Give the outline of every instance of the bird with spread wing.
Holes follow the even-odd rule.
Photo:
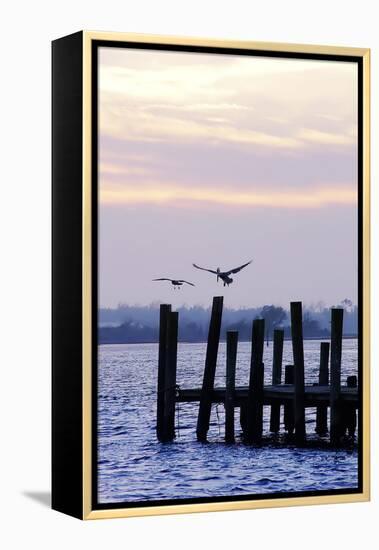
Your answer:
[[[232,269],[228,271],[222,271],[218,266],[217,270],[214,270],[201,267],[196,264],[193,264],[194,267],[201,270],[207,271],[217,276],[217,282],[218,282],[220,278],[223,282],[223,286],[228,286],[233,282],[233,278],[230,277],[230,275],[238,273],[240,271],[250,264],[251,264],[253,260],[250,260],[250,261],[238,267]]]
[[[170,281],[174,288],[174,290],[179,289],[183,284],[187,284],[192,286],[196,286],[192,283],[184,280],[173,279],[167,278],[156,278],[158,279],[153,279],[153,281]]]

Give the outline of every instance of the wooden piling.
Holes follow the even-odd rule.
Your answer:
[[[264,333],[265,323],[264,319],[254,319],[252,327],[252,346],[249,385],[247,403],[247,412],[245,436],[246,443],[259,443],[261,439],[263,430],[263,391],[264,383],[263,379],[264,373],[263,359],[264,337]]]
[[[357,377],[356,375],[352,375],[347,377],[347,384],[346,382],[347,387],[352,387],[356,388],[357,386]]]
[[[332,445],[338,445],[342,434],[342,412],[340,403],[341,381],[341,368],[342,346],[343,324],[343,309],[339,308],[332,308],[331,313],[331,339],[330,362],[330,440]]]
[[[228,443],[233,443],[235,439],[234,428],[234,405],[235,383],[236,363],[238,339],[238,331],[227,331],[226,350],[226,377],[225,400],[225,441]]]
[[[284,405],[284,423],[285,429],[289,435],[292,435],[294,430],[294,410],[293,403],[291,402]],[[285,365],[285,384],[292,385],[294,384],[294,365]]]
[[[319,382],[318,380],[320,386],[329,386],[329,348],[330,346],[328,342],[322,342],[320,345],[320,355],[319,378]],[[328,432],[327,419],[327,405],[320,405],[317,407],[316,418],[316,433],[320,435],[324,435]]]
[[[207,433],[209,429],[210,418],[212,403],[212,392],[214,387],[214,383],[220,335],[223,304],[223,296],[213,297],[212,313],[209,327],[205,366],[199,408],[197,427],[197,440],[204,442],[207,440]]]
[[[166,371],[165,382],[164,424],[164,441],[172,441],[175,437],[175,424],[176,382],[177,360],[178,323],[178,312],[171,312],[169,315],[167,339]]]
[[[159,441],[163,441],[164,431],[164,414],[165,392],[165,379],[166,363],[167,343],[167,339],[168,317],[171,311],[171,305],[165,304],[161,304],[160,309],[159,334],[159,343],[158,366],[157,400],[157,424],[156,428],[157,432],[157,437]]]
[[[244,440],[246,440],[246,436],[247,418],[247,413],[248,411],[246,401],[245,403],[241,403],[240,408],[240,425],[241,427]]]
[[[356,429],[357,421],[357,412],[355,406],[346,403],[343,409],[343,420],[344,424],[343,429],[343,436],[347,432],[350,437],[354,438]],[[347,387],[352,388],[357,388],[357,376],[353,375],[347,377]]]
[[[291,302],[290,306],[291,314],[291,328],[294,364],[294,409],[295,431],[295,440],[297,444],[303,444],[306,440],[305,417],[305,402],[304,395],[305,391],[304,370],[303,328],[302,327],[302,302]]]
[[[283,346],[284,336],[284,331],[278,329],[274,331],[273,356],[272,379],[272,385],[281,385],[282,369]],[[280,404],[273,404],[271,407],[270,428],[270,431],[274,433],[278,433],[280,429],[280,411],[281,409]]]

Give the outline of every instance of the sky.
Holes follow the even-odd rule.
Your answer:
[[[121,303],[146,305],[155,302],[208,306],[213,295],[224,295],[226,306],[236,308],[274,304],[288,307],[289,301],[300,300],[307,304],[335,305],[345,298],[357,301],[357,64],[342,62],[137,50],[111,47],[99,49],[99,179],[99,307],[114,307]],[[233,284],[226,288],[212,274],[194,269],[192,263],[209,268],[227,270],[253,259],[251,265],[235,275]],[[173,290],[168,282],[152,282],[159,277],[186,279],[196,285]]]

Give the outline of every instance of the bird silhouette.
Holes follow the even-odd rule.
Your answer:
[[[233,284],[233,280],[230,276],[231,274],[235,274],[237,273],[250,264],[254,260],[250,260],[250,261],[238,267],[232,269],[228,271],[222,271],[219,267],[215,270],[210,269],[201,267],[194,263],[193,266],[198,269],[202,270],[207,271],[217,276],[217,282],[218,282],[220,278],[223,282],[224,287],[225,286],[229,286],[232,282]]]
[[[179,289],[183,284],[187,284],[192,286],[196,286],[192,283],[184,280],[165,278],[156,278],[158,279],[153,279],[153,281],[170,281],[174,288],[174,290]]]

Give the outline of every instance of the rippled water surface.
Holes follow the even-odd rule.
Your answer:
[[[198,404],[181,404],[176,416],[177,438],[173,443],[160,444],[156,438],[156,391],[158,344],[131,344],[126,345],[105,345],[99,347],[98,472],[99,503],[103,503],[258,494],[282,492],[356,488],[358,483],[358,455],[356,446],[350,450],[332,450],[324,448],[297,449],[289,446],[266,445],[261,447],[247,447],[239,441],[238,408],[235,419],[237,442],[233,445],[224,444],[224,411],[221,405],[213,407],[208,445],[196,442],[196,425]],[[183,387],[201,387],[206,348],[205,344],[182,344],[178,348],[178,366],[177,383]],[[306,384],[317,383],[320,342],[315,339],[304,342],[306,366]],[[348,339],[343,342],[342,383],[350,374],[357,374],[357,340]],[[247,385],[250,360],[250,343],[241,342],[238,351],[236,385]],[[215,385],[224,386],[225,362],[225,343],[220,345]],[[265,383],[269,385],[271,377],[272,344],[264,349]],[[307,409],[306,421],[309,437],[314,433],[315,409]],[[283,365],[293,363],[291,342],[285,341]],[[264,431],[268,434],[269,407],[265,407]]]

